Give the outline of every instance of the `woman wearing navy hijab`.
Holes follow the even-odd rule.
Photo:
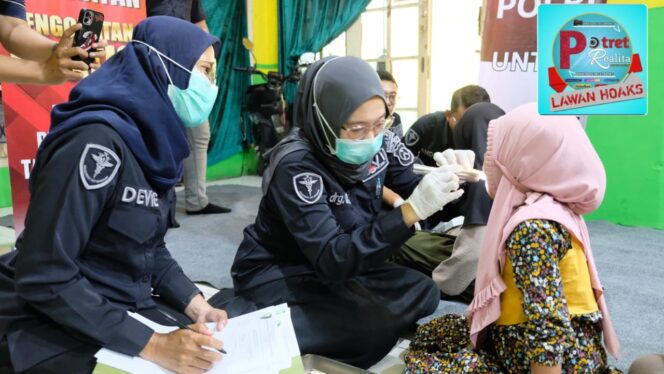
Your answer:
[[[222,356],[201,346],[222,348],[223,343],[213,338],[203,322],[217,322],[222,329],[227,319],[226,313],[209,305],[168,252],[164,243],[169,205],[166,196],[182,173],[182,162],[189,152],[184,129],[209,115],[218,89],[204,75],[219,48],[219,40],[187,22],[169,17],[152,17],[135,26],[133,41],[72,90],[69,101],[53,108],[51,131],[41,144],[30,182],[31,199],[24,230],[17,241],[16,250],[0,258],[0,372],[47,372],[78,373],[91,372],[95,365],[94,353],[102,347],[129,355],[138,355],[175,372],[198,373],[210,368]],[[177,330],[169,334],[160,334],[128,315],[128,309],[153,318],[159,314],[152,293],[159,295],[159,305],[184,321],[197,323],[192,327],[197,331]]]

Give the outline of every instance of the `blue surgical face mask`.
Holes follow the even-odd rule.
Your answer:
[[[210,82],[205,75],[195,68],[191,74],[187,89],[181,89],[173,84],[169,84],[168,89],[168,95],[172,102],[176,112],[186,128],[196,127],[204,123],[207,119],[213,107],[218,91],[218,87]]]
[[[152,50],[156,52],[165,70],[169,80],[169,84],[167,93],[171,101],[178,116],[183,123],[185,127],[191,128],[196,127],[204,123],[207,119],[212,109],[218,93],[218,87],[209,81],[205,75],[196,69],[191,71],[146,43],[136,40],[131,41],[145,45]],[[190,73],[190,77],[187,89],[182,89],[174,85],[164,61],[162,57],[182,69]]]
[[[336,140],[336,150],[335,154],[340,160],[350,164],[360,165],[370,161],[379,151],[382,145],[384,133],[381,133],[372,139],[355,140],[338,138]]]

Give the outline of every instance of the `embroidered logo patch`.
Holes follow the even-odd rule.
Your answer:
[[[347,193],[339,193],[335,192],[335,193],[331,195],[328,197],[328,201],[330,204],[334,204],[338,206],[346,204],[350,206],[351,202]]]
[[[414,160],[414,156],[410,150],[406,148],[397,136],[392,136],[388,137],[386,149],[388,153],[392,153],[402,166],[409,166]],[[415,138],[412,144],[408,144],[411,146],[415,144],[419,139],[419,135],[415,131],[411,130],[406,134],[406,143],[408,143],[409,139]]]
[[[405,142],[407,146],[412,146],[416,144],[419,140],[419,136],[413,129],[409,130],[405,137]]]
[[[385,142],[386,144],[385,150],[389,153],[393,153],[395,149],[399,148],[398,147],[401,143],[400,138],[388,131],[385,136],[386,140]]]
[[[135,204],[135,205],[148,207],[153,208],[159,208],[159,198],[158,194],[154,191],[147,189],[137,188],[129,186],[125,186],[123,192],[121,199],[123,203]]]
[[[106,147],[95,144],[87,144],[81,156],[79,163],[79,172],[82,183],[87,190],[92,190],[99,189],[109,184],[113,179],[117,173],[121,164],[119,157],[113,151]]]
[[[297,175],[293,178],[293,182],[296,194],[302,201],[308,204],[313,204],[321,197],[323,190],[322,176],[314,173],[306,172]]]
[[[402,166],[408,166],[414,162],[414,156],[412,152],[402,144],[400,144],[400,147],[396,150],[394,154],[397,159]]]

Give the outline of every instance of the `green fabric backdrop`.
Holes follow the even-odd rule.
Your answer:
[[[217,83],[220,89],[215,105],[209,118],[210,122],[211,134],[208,156],[208,165],[213,165],[243,151],[242,131],[240,123],[242,99],[245,91],[249,84],[249,78],[244,74],[233,71],[232,66],[249,66],[248,54],[242,45],[242,38],[247,36],[247,14],[244,0],[221,1],[217,0],[202,0],[203,6],[207,14],[207,22],[210,32],[220,38],[222,43],[222,49],[218,59],[217,78]]]
[[[649,9],[648,36],[648,80],[649,84],[648,101],[648,114],[644,116],[590,116],[587,125],[587,132],[605,166],[607,177],[607,188],[605,198],[600,208],[594,213],[588,216],[589,219],[602,219],[625,225],[650,227],[664,229],[664,106],[661,101],[664,96],[664,7]]]
[[[353,24],[370,2],[370,0],[279,0],[278,6],[279,18],[279,69],[286,77],[293,71],[294,65],[292,57],[298,57],[305,52],[318,52],[327,44],[337,37]],[[293,102],[296,85],[290,83],[285,86],[284,95],[288,102]]]

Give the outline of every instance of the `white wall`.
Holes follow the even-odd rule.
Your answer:
[[[433,13],[432,18],[431,78],[431,111],[444,110],[449,109],[452,94],[456,89],[469,84],[477,84],[479,75],[481,39],[478,34],[478,17],[482,0],[432,0]]]

